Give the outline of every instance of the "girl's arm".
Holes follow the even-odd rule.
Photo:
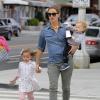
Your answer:
[[[17,76],[12,80],[11,79],[10,84],[14,85],[19,77]]]
[[[19,68],[16,76],[15,76],[13,80],[10,81],[10,84],[14,85],[19,77]]]
[[[20,76],[16,76],[12,81],[16,81],[19,77]]]

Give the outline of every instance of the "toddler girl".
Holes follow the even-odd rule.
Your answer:
[[[25,96],[29,97],[28,98],[28,100],[34,100],[33,91],[34,93],[34,91],[39,89],[39,86],[36,79],[34,75],[34,70],[36,65],[34,61],[31,60],[33,55],[34,57],[36,53],[37,52],[30,53],[32,52],[28,49],[24,49],[26,50],[23,50],[21,54],[22,58],[22,60],[23,61],[19,62],[18,75],[11,81],[10,82],[11,84],[15,84],[17,79],[19,79],[19,100],[25,100]]]

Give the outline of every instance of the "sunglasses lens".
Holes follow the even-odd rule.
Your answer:
[[[48,16],[52,16],[50,15],[55,16],[56,16],[57,13],[48,13]]]
[[[56,16],[57,13],[52,13],[53,16]]]
[[[51,16],[51,13],[48,13],[48,16]]]

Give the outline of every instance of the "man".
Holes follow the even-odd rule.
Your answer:
[[[71,58],[72,60],[72,55],[73,55],[77,48],[77,46],[71,45],[71,48],[69,52],[66,51],[66,53],[69,53],[69,59],[68,63],[70,66],[66,69],[62,71],[61,69],[60,71],[61,66],[64,64],[63,60],[63,56],[64,46],[66,45],[65,38],[67,33],[66,32],[66,27],[64,27],[64,26],[60,24],[59,19],[60,16],[59,11],[58,9],[52,7],[48,9],[47,13],[50,24],[46,25],[48,26],[44,28],[41,32],[38,44],[38,47],[36,57],[36,64],[37,72],[39,72],[40,71],[39,66],[40,62],[40,58],[42,55],[45,49],[46,44],[47,46],[48,54],[49,58],[48,65],[48,73],[50,84],[49,88],[50,90],[50,99],[48,100],[57,100],[57,96],[58,82],[59,75],[61,74],[62,80],[63,99],[64,100],[69,100],[70,94],[70,82],[72,74],[73,66],[72,66],[73,64]]]

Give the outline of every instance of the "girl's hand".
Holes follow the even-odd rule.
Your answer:
[[[10,85],[15,85],[16,83],[16,81],[12,80],[11,82],[10,80]]]
[[[41,73],[41,68],[38,64],[36,67],[36,71],[37,73]]]

